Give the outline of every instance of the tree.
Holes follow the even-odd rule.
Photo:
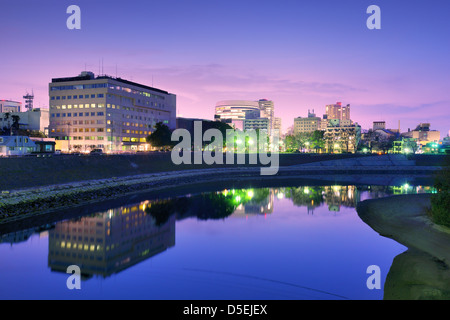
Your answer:
[[[222,133],[222,137],[226,137],[227,135],[227,130],[232,130],[233,128],[229,125],[226,123],[219,121],[202,121],[202,137],[207,130],[212,129],[217,129]],[[202,141],[203,146],[210,144],[211,142],[206,141]],[[226,139],[223,139],[223,147],[227,146],[226,145]]]
[[[163,148],[161,147],[173,146],[174,143],[171,140],[171,136],[172,132],[167,125],[166,125],[161,122],[160,122],[155,125],[155,131],[146,138],[146,141],[152,145],[154,147]]]
[[[19,122],[20,120],[20,116],[16,115],[12,115],[11,117],[13,122],[10,128],[15,135],[16,135],[19,130],[19,126],[20,126]]]
[[[291,152],[295,150],[298,150],[298,145],[295,139],[295,136],[293,135],[286,135],[284,139],[284,143],[286,150]]]
[[[433,221],[438,224],[450,227],[450,158],[447,157],[442,170],[437,173],[437,174],[434,186],[436,189],[437,193],[433,194],[431,200],[431,210],[430,214]]]
[[[309,141],[311,133],[307,132],[302,132],[295,135],[295,138],[297,142],[299,149],[304,149],[306,145],[307,147],[307,142]]]
[[[325,147],[324,132],[325,131],[319,130],[315,130],[311,135],[309,139],[310,147],[310,148],[315,150],[316,152],[320,149],[322,149]]]
[[[2,135],[11,135],[10,115],[10,114],[11,113],[7,112],[4,115],[4,119],[6,123],[6,127],[5,125],[2,129]]]

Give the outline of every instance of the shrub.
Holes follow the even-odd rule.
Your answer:
[[[437,193],[432,196],[431,201],[431,217],[434,222],[438,224],[450,227],[450,158],[449,158],[443,170],[437,175],[435,183],[435,188],[437,189]]]

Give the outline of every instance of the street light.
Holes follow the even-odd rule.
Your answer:
[[[67,133],[68,149],[68,153],[70,153],[70,128],[71,124],[69,120],[67,123],[67,128],[68,132]]]

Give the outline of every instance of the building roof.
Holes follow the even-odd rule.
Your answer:
[[[34,147],[36,146],[34,142],[27,136],[0,136],[0,145],[5,146],[15,147],[18,146],[30,147]],[[21,138],[25,139],[26,137],[26,143],[25,140],[21,143],[20,141]]]
[[[81,75],[74,77],[52,78],[52,83],[69,82],[83,81],[96,80],[107,79],[116,81],[125,84],[142,88],[148,90],[150,90],[158,92],[165,94],[169,94],[168,92],[163,90],[148,86],[134,82],[119,78],[114,78],[106,75],[94,77],[92,73],[87,73],[89,74],[82,73]]]

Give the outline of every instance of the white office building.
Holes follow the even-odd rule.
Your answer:
[[[39,131],[47,134],[49,123],[49,109],[36,108],[23,112],[0,112],[0,128],[8,128],[12,125],[13,121],[13,116],[19,116],[19,128],[25,130],[35,131]]]
[[[87,152],[93,149],[101,148],[106,152],[114,152],[149,149],[145,138],[154,131],[154,127],[159,121],[172,129],[176,129],[176,96],[166,91],[126,80],[107,76],[95,76],[90,72],[82,72],[79,76],[66,78],[56,78],[49,84],[50,114],[49,136],[59,140],[67,140],[69,151]]]

